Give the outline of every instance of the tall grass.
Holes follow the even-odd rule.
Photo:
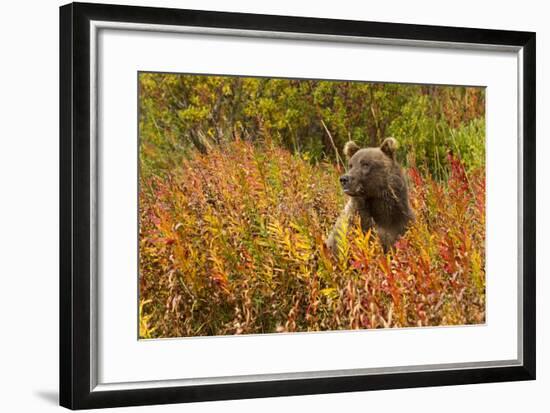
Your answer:
[[[334,256],[325,248],[324,240],[346,200],[338,185],[339,170],[331,163],[311,163],[306,154],[293,153],[274,145],[265,145],[260,149],[252,143],[238,139],[213,146],[206,155],[193,150],[177,166],[162,174],[141,174],[140,181],[140,334],[141,338],[262,333],[393,327],[454,325],[483,323],[485,319],[485,185],[483,166],[466,169],[460,159],[446,154],[448,180],[436,180],[414,168],[409,168],[411,202],[417,219],[391,253],[384,255],[375,233],[363,234],[356,223],[352,224]]]

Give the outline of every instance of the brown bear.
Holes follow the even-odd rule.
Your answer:
[[[337,249],[338,238],[342,233],[344,227],[351,222],[355,214],[359,214],[362,230],[366,232],[370,228],[375,228],[385,252],[389,251],[396,241],[406,230],[409,223],[415,218],[410,206],[407,182],[401,167],[396,159],[397,141],[393,138],[386,138],[379,147],[360,148],[352,141],[347,142],[344,148],[344,153],[349,163],[349,171],[339,179],[344,192],[350,197],[327,240],[327,246],[335,253]]]

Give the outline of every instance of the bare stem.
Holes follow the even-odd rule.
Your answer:
[[[341,164],[344,170],[346,170],[346,167],[342,159],[336,146],[332,136],[325,123],[321,118],[321,123],[325,130],[329,138],[335,152],[337,161]]]

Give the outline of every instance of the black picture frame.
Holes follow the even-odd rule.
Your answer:
[[[60,404],[66,408],[76,409],[282,396],[450,385],[535,379],[536,364],[535,223],[535,137],[535,85],[536,34],[524,32],[309,18],[97,4],[74,3],[60,7]],[[349,376],[177,387],[163,387],[129,390],[91,391],[91,318],[90,255],[91,242],[90,189],[92,184],[90,177],[90,24],[92,20],[237,29],[368,37],[488,45],[514,46],[522,49],[523,100],[522,104],[523,169],[520,173],[523,178],[522,220],[523,252],[522,285],[523,365],[511,367],[489,367],[483,368]]]

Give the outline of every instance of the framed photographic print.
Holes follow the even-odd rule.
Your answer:
[[[60,8],[60,403],[78,409],[535,379],[535,33],[155,8],[73,3]]]

